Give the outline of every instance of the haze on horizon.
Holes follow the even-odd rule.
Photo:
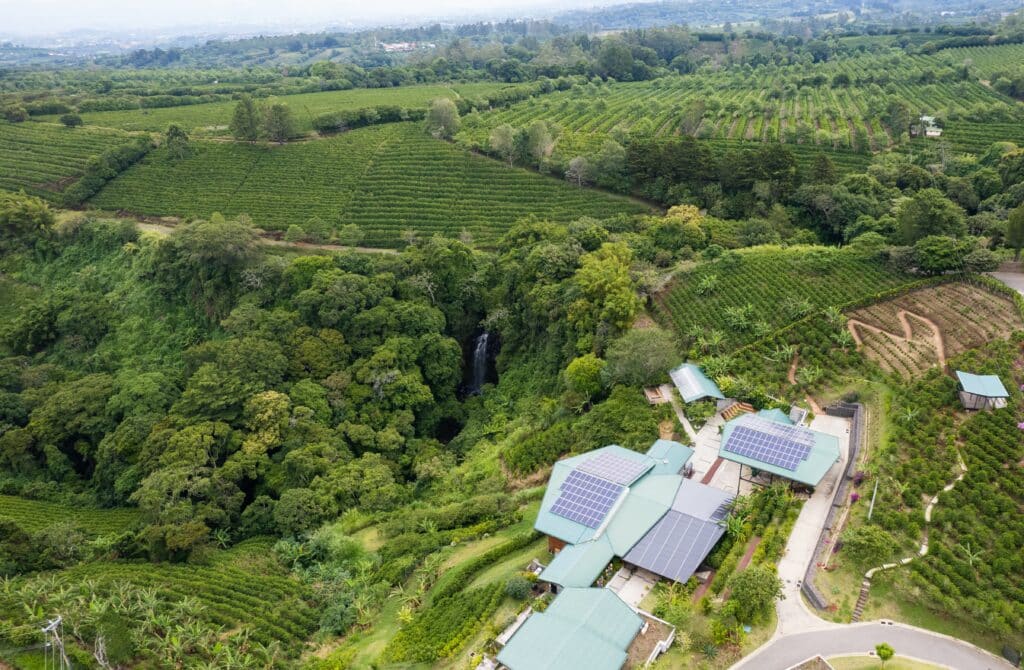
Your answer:
[[[362,26],[406,24],[417,21],[468,18],[472,19],[526,16],[544,16],[567,9],[619,4],[622,0],[503,0],[496,2],[466,0],[378,0],[370,3],[351,0],[293,0],[287,3],[276,0],[179,0],[175,3],[149,0],[0,0],[0,37],[35,37],[83,30],[133,32],[171,31],[183,28],[191,30],[229,31],[233,28],[323,29],[332,26]]]

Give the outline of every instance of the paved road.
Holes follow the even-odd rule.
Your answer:
[[[867,622],[809,632],[790,634],[773,640],[734,666],[732,670],[783,670],[816,655],[830,656],[871,652],[876,644],[883,642],[890,644],[898,654],[960,670],[1011,670],[1012,666],[1007,662],[978,648],[953,638],[898,623]]]
[[[1024,295],[1024,273],[1012,272],[993,272],[988,274]]]

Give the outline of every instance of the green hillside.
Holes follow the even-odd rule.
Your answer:
[[[312,131],[312,119],[322,113],[387,105],[418,109],[427,107],[431,100],[443,97],[454,99],[478,96],[498,90],[504,84],[492,83],[409,86],[408,87],[356,89],[299,94],[284,96],[275,99],[287,104],[293,112],[298,130],[305,132]],[[178,124],[190,132],[207,135],[227,135],[229,122],[236,103],[231,101],[158,108],[147,108],[86,113],[81,115],[86,124],[127,130],[164,131],[170,123]]]
[[[349,132],[329,139],[273,147],[197,141],[194,156],[174,163],[160,149],[110,183],[91,201],[96,207],[153,215],[207,216],[214,212],[250,215],[258,227],[280,231],[316,216],[335,226],[355,224],[364,232],[363,243],[372,246],[398,246],[404,231],[456,236],[466,231],[483,244],[494,240],[515,221],[530,214],[555,221],[569,221],[582,216],[604,217],[647,210],[643,205],[625,198],[572,187],[563,182],[476,156],[426,136],[417,124],[393,124]]]
[[[49,199],[54,199],[56,195],[83,173],[85,166],[90,159],[127,140],[129,136],[121,131],[95,128],[67,128],[61,125],[46,123],[20,123],[16,124],[0,121],[0,188],[16,191],[20,190]]]

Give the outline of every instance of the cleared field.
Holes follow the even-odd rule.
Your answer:
[[[71,521],[88,532],[100,535],[123,531],[134,525],[140,518],[139,512],[132,509],[86,509],[4,495],[0,495],[0,516],[12,519],[23,529],[28,532],[34,532],[62,522]]]
[[[961,283],[952,283],[918,290],[850,312],[847,325],[851,333],[862,341],[861,352],[885,370],[908,378],[917,376],[949,358],[978,347],[991,340],[1004,338],[1024,326],[1018,309],[1008,298],[991,293],[983,288]]]
[[[15,191],[24,190],[28,193],[46,198],[53,198],[82,174],[88,161],[106,150],[125,142],[129,137],[126,133],[115,130],[87,128],[70,129],[58,124],[25,122],[16,124],[0,121],[0,188]]]
[[[678,275],[667,289],[655,298],[655,307],[658,318],[681,334],[717,332],[721,337],[720,345],[725,348],[747,343],[802,317],[829,306],[840,306],[861,298],[910,282],[912,278],[876,261],[863,258],[850,251],[841,249],[797,247],[791,248],[761,247],[738,251],[728,256],[733,260],[722,260],[703,264],[691,271]]]
[[[425,108],[432,100],[443,97],[453,99],[483,95],[507,86],[499,83],[475,83],[477,84],[437,85],[331,91],[281,96],[273,99],[286,103],[292,110],[298,129],[304,132],[312,131],[312,120],[322,113],[387,105],[409,108]],[[227,135],[229,123],[236,103],[232,101],[172,107],[84,113],[82,117],[87,125],[132,130],[164,132],[170,123],[177,123],[191,133],[203,135]]]
[[[366,246],[400,246],[403,232],[457,236],[468,232],[478,244],[492,242],[518,219],[531,215],[555,221],[569,221],[583,216],[606,217],[614,214],[647,211],[647,207],[636,201],[591,190],[574,188],[561,181],[504,165],[428,137],[417,124],[392,124],[349,132],[332,138],[277,147],[195,142],[197,150],[191,158],[174,163],[159,149],[108,184],[91,202],[97,207],[148,215],[207,216],[217,211],[229,216],[247,212],[262,229],[282,230],[317,216],[335,226],[354,224],[362,229]]]

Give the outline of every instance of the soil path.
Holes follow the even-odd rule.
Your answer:
[[[944,369],[946,365],[945,347],[941,331],[937,324],[929,318],[901,308],[897,312],[897,317],[900,322],[903,331],[902,335],[888,331],[855,318],[848,319],[847,327],[859,349],[864,345],[859,330],[861,328],[889,338],[895,340],[910,343],[914,340],[912,327],[908,319],[913,318],[924,324],[932,331],[931,340],[935,349],[940,369]]]
[[[791,385],[797,385],[796,372],[798,367],[799,357],[798,353],[794,355],[787,374],[787,379]],[[814,399],[808,393],[805,398],[814,414],[821,414],[823,413],[822,409]]]

